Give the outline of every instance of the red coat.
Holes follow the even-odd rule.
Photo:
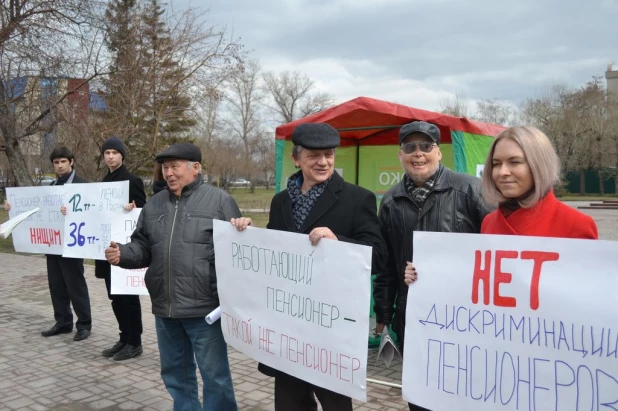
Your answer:
[[[552,190],[541,201],[531,208],[520,208],[516,210],[506,218],[499,209],[486,216],[482,223],[481,234],[521,235],[545,237],[589,239],[598,239],[598,231],[595,221],[589,216],[557,200]]]

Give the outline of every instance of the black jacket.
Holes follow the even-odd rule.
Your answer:
[[[154,180],[153,183],[152,189],[153,191],[153,195],[167,188],[167,182],[164,180]]]
[[[386,257],[386,247],[381,234],[377,214],[375,195],[366,189],[346,182],[335,172],[325,190],[320,196],[304,222],[300,230],[296,230],[293,220],[290,196],[287,189],[275,195],[271,202],[269,220],[267,228],[270,229],[308,234],[316,227],[327,227],[337,236],[338,240],[372,247],[372,273],[383,264]],[[283,376],[288,375],[265,365],[260,363],[259,370],[268,376]]]
[[[80,183],[88,183],[88,181],[80,177],[76,174],[75,175],[72,181],[73,184]],[[59,181],[58,177],[49,185],[64,185],[64,183]]]
[[[399,339],[403,341],[408,286],[404,283],[404,273],[407,261],[413,261],[413,231],[451,232],[464,233],[479,233],[483,219],[490,211],[482,200],[481,194],[480,179],[466,174],[458,173],[444,167],[437,179],[433,190],[424,203],[421,211],[407,194],[403,179],[385,194],[381,203],[379,217],[382,233],[388,247],[388,258],[385,265],[378,271],[374,284],[374,308],[377,322],[391,324]],[[392,307],[396,304],[396,310]]]
[[[154,315],[169,318],[203,317],[219,306],[215,265],[213,235],[213,219],[228,221],[241,215],[234,199],[224,191],[204,183],[202,176],[198,175],[197,180],[183,188],[181,196],[177,197],[166,189],[152,196],[143,208],[129,244],[119,244],[121,255],[119,265],[124,268],[134,269],[148,267],[144,280],[152,302],[152,311]]]
[[[123,163],[119,168],[112,172],[108,171],[108,172],[101,182],[108,182],[129,181],[129,203],[135,201],[137,208],[142,208],[146,202],[143,180],[129,171]],[[104,278],[111,275],[111,266],[107,261],[99,260],[95,260],[95,277],[100,278]]]

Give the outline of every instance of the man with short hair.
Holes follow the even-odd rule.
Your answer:
[[[71,309],[71,303],[77,317],[76,327],[77,331],[74,336],[74,341],[80,341],[88,338],[91,330],[91,310],[88,289],[84,274],[83,258],[67,258],[60,255],[46,255],[48,280],[51,298],[54,311],[55,324],[51,328],[40,332],[44,337],[48,337],[66,333],[71,333],[73,329],[73,315]],[[87,183],[87,181],[79,177],[74,169],[75,159],[67,147],[61,146],[53,150],[50,157],[57,179],[50,185],[61,185],[75,183]],[[10,204],[5,201],[5,209],[10,211]],[[66,210],[64,206],[60,210]]]
[[[347,182],[335,171],[336,148],[340,145],[341,138],[338,131],[327,123],[305,123],[297,125],[292,133],[293,150],[290,157],[298,171],[288,178],[287,188],[274,196],[271,202],[268,229],[278,230],[306,234],[312,245],[317,245],[323,238],[368,246],[372,248],[372,267],[379,267],[386,256],[386,249],[381,233],[377,215],[375,194],[364,188]],[[353,409],[352,399],[344,395],[310,383],[299,378],[260,363],[258,367],[262,373],[275,378],[274,390],[275,394],[274,405],[275,411],[285,411],[289,410],[308,411],[317,410],[316,396],[324,411],[347,411]],[[230,221],[240,232],[253,223],[250,218],[241,218]],[[329,243],[323,245],[328,248]]]
[[[139,295],[125,295],[111,294],[111,266],[107,261],[95,260],[95,277],[104,279],[108,294],[114,314],[117,320],[120,332],[119,341],[109,348],[102,351],[102,357],[111,358],[116,361],[121,361],[136,357],[142,354],[143,350],[141,342],[141,336],[143,329],[140,299]],[[108,168],[108,172],[101,182],[129,181],[129,206],[124,208],[142,208],[146,201],[144,186],[142,179],[131,173],[124,164],[126,152],[123,142],[117,137],[113,136],[109,138],[102,144],[101,153]]]
[[[382,200],[379,213],[381,229],[389,251],[387,263],[377,274],[374,284],[374,308],[377,323],[376,332],[381,334],[385,325],[391,325],[398,337],[400,347],[403,351],[408,287],[404,281],[406,267],[414,272],[414,282],[417,275],[412,264],[413,258],[413,231],[479,233],[483,219],[490,211],[482,201],[480,179],[469,175],[453,172],[441,164],[442,154],[440,150],[440,131],[436,125],[421,121],[415,121],[401,127],[399,135],[400,150],[398,156],[405,173],[404,178],[396,185],[390,188]],[[424,410],[424,408],[409,403],[410,410]]]
[[[129,244],[112,243],[105,251],[108,262],[126,268],[149,267],[145,275],[145,282],[151,298],[160,354],[162,379],[174,401],[174,410],[201,410],[198,394],[195,360],[199,367],[203,382],[203,410],[235,411],[237,407],[233,389],[226,344],[222,333],[220,320],[209,326],[204,317],[219,306],[213,238],[213,218],[227,221],[240,217],[240,212],[233,198],[222,190],[204,183],[201,172],[201,151],[191,143],[177,143],[162,151],[155,159],[161,164],[168,188],[153,196],[143,208]]]

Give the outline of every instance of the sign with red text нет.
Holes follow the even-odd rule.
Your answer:
[[[312,246],[307,235],[251,227],[240,233],[228,222],[214,220],[215,261],[217,274],[217,285],[222,313],[221,326],[227,343],[259,362],[316,385],[362,401],[366,401],[367,333],[369,323],[371,247],[324,239],[320,240],[317,246]]]
[[[65,185],[67,213],[65,217],[63,249],[63,257],[86,258],[101,260],[105,260],[104,251],[111,241],[111,221],[117,219],[122,219],[125,212],[123,207],[129,203],[129,181],[124,181],[116,182],[77,184]]]
[[[618,323],[616,315],[618,296],[618,242],[515,236],[414,232],[414,263],[418,273],[418,281],[409,287],[404,348],[403,397],[407,401],[432,410],[617,410],[618,398]]]
[[[147,267],[136,269],[126,269],[116,266],[111,266],[111,294],[130,295],[149,295],[144,282],[144,278]],[[142,209],[137,207],[129,212],[125,212],[120,216],[111,222],[111,240],[121,244],[126,244],[131,242],[131,236],[136,226]]]
[[[64,186],[45,186],[43,187],[6,187],[7,200],[11,206],[8,217],[13,218],[24,212],[39,208],[37,212],[31,215],[13,230],[12,234],[14,248],[16,252],[28,253],[61,255],[63,247],[63,236],[64,218],[60,210],[65,200],[65,191]]]

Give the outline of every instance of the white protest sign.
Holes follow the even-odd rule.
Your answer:
[[[214,220],[214,236],[218,290],[221,304],[221,326],[227,343],[255,360],[311,383],[362,401],[366,401],[367,333],[369,325],[368,311],[370,300],[371,247],[323,239],[314,248],[306,235],[250,227],[240,233],[228,222]]]
[[[104,251],[111,241],[111,222],[117,218],[121,218],[124,211],[123,206],[129,203],[129,181],[80,184],[70,184],[65,186],[67,203],[67,215],[65,216],[63,257],[105,260]]]
[[[484,171],[485,164],[477,164],[476,167],[476,177],[477,177],[481,178]]]
[[[0,224],[0,239],[6,239],[17,226],[30,216],[35,213],[39,211],[38,207],[22,213],[10,219],[4,223]]]
[[[117,266],[111,266],[111,294],[132,295],[149,295],[144,282],[144,277],[147,267],[138,269],[124,269]],[[111,240],[123,244],[131,242],[131,236],[135,228],[142,209],[138,208],[123,214],[111,222]]]
[[[59,212],[64,202],[64,186],[44,186],[42,187],[22,187],[16,188],[10,187],[6,188],[7,199],[11,206],[8,217],[13,218],[24,212],[39,208],[37,212],[31,215],[13,230],[12,235],[15,252],[40,254],[38,253],[62,255],[63,239],[64,216]]]
[[[406,322],[403,376],[403,396],[405,400],[432,410],[608,410],[615,409],[618,399],[618,323],[616,319],[618,284],[618,242],[511,236],[414,232],[414,262],[419,274],[418,282],[409,288]]]

